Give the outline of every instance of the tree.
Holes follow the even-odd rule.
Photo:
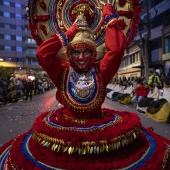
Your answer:
[[[143,36],[142,33],[143,29],[142,31],[139,26],[138,32],[139,38],[138,45],[140,48],[142,58],[144,65],[144,71],[146,78],[146,80],[148,80],[149,74],[149,60],[150,54],[149,50],[150,40],[152,25],[152,23],[155,18],[156,17],[158,12],[154,4],[155,4],[155,0],[142,0],[141,3],[143,10],[144,16],[145,17],[141,18],[140,26],[145,30],[145,34]],[[150,9],[152,5],[153,7],[154,12],[151,13]]]

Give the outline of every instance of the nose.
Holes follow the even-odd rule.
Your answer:
[[[78,58],[82,60],[84,59],[84,58],[82,53],[81,52]]]

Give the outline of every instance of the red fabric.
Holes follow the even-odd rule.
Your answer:
[[[102,10],[104,18],[105,18],[110,15],[114,13],[116,11],[113,10],[113,6],[110,4],[108,4],[104,6]]]
[[[68,38],[70,42],[71,40],[77,32],[78,30],[78,26],[75,24],[71,26],[67,31],[66,33],[65,31],[65,34]]]
[[[125,37],[120,27],[116,24],[112,24],[112,25],[107,27],[106,30],[105,44],[106,46],[107,52],[104,56],[100,63],[99,68],[103,79],[104,85],[105,86],[109,83],[120,66],[121,60],[124,54],[124,50],[123,46]],[[38,48],[37,52],[37,56],[39,63],[42,67],[48,74],[51,79],[56,86],[58,90],[56,95],[59,102],[62,102],[60,98],[60,88],[61,90],[60,84],[62,76],[62,73],[64,68],[60,60],[58,56],[57,58],[57,54],[62,47],[62,45],[58,36],[57,35],[53,35],[53,36],[41,44]],[[78,28],[77,25],[74,25],[65,33],[68,38],[71,39],[73,35],[77,32]],[[111,5],[106,5],[104,8],[105,14],[111,14],[109,13],[114,11],[111,9]]]
[[[148,95],[149,91],[149,88],[145,88],[144,86],[138,86],[137,88],[136,86],[135,92],[137,96],[144,96],[144,97]]]

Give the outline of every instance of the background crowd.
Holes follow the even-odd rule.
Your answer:
[[[113,101],[117,101],[121,104],[127,105],[131,105],[134,107],[140,112],[145,114],[156,121],[161,122],[165,122],[170,123],[170,77],[164,75],[160,76],[157,72],[154,72],[150,71],[148,80],[143,76],[144,77],[128,78],[124,77],[120,78],[114,78],[111,83],[107,85],[106,92],[106,96]]]
[[[0,76],[0,106],[4,105],[8,103],[22,101],[28,101],[28,100],[32,101],[32,96],[42,94],[54,88],[54,84],[51,81],[44,78],[40,79],[40,78],[32,80],[28,78],[22,78],[24,79],[12,77],[5,78],[1,78]]]
[[[131,105],[136,108],[140,112],[145,114],[149,117],[157,121],[162,122],[170,122],[170,76],[166,76],[164,75],[160,76],[157,72],[150,71],[148,81],[144,76],[140,77],[133,77],[125,78],[127,77],[117,78],[113,78],[111,82],[107,85],[106,92],[106,97],[121,104],[127,105]],[[49,80],[44,78],[40,79],[40,78],[34,80],[28,79],[14,78],[16,77],[2,78],[0,76],[0,106],[4,105],[8,103],[22,101],[28,101],[28,100],[32,101],[32,96],[45,93],[56,86]]]

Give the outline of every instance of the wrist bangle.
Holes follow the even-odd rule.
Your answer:
[[[104,21],[105,24],[108,23],[109,20],[113,18],[118,18],[120,16],[116,13],[115,13],[113,14],[112,14],[106,17]]]

